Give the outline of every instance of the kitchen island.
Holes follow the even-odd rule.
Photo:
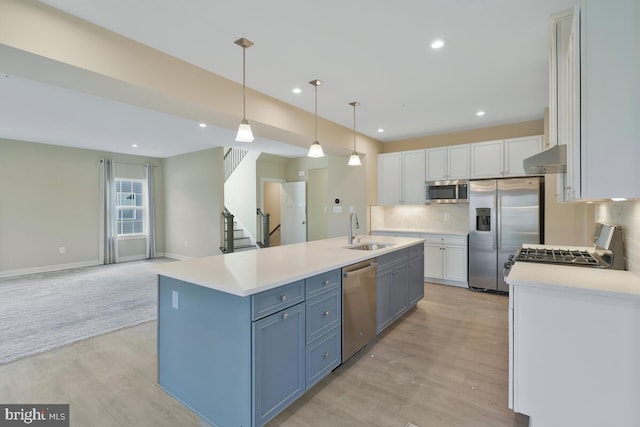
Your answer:
[[[509,408],[530,416],[530,426],[559,426],[578,425],[584,427],[609,425],[633,427],[640,425],[640,283],[640,278],[628,271],[523,262],[516,262],[506,280],[510,286],[509,305],[510,345],[509,350],[510,377],[509,388]]]
[[[155,265],[151,268],[159,275],[158,334],[158,381],[161,387],[213,426],[262,426],[341,363],[342,295],[341,267],[376,258],[385,273],[384,280],[378,279],[377,310],[388,309],[389,317],[380,311],[377,318],[385,320],[379,332],[417,303],[423,294],[423,239],[379,236],[361,236],[361,243],[374,242],[388,245],[372,251],[349,249],[344,237]]]

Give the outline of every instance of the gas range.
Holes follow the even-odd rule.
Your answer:
[[[514,257],[513,261],[539,262],[543,263],[560,264],[564,264],[580,266],[595,267],[603,267],[602,263],[590,252],[583,250],[560,249],[546,248],[520,248]]]
[[[524,247],[518,250],[515,255],[510,255],[504,266],[504,275],[507,276],[514,262],[527,262],[551,264],[624,270],[625,266],[623,247],[622,227],[596,223],[592,239],[595,244],[595,250],[591,251],[563,248],[541,247]]]

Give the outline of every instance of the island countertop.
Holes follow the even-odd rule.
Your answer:
[[[166,263],[150,265],[150,270],[158,274],[238,296],[247,296],[312,276],[412,246],[420,243],[424,239],[383,236],[370,236],[365,235],[357,237],[354,244],[372,242],[393,244],[389,247],[370,251],[348,249],[346,236],[322,240],[273,247]]]

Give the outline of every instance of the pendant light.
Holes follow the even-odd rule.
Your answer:
[[[324,153],[320,144],[318,140],[317,133],[317,87],[323,83],[323,82],[317,79],[309,82],[309,83],[314,86],[315,92],[315,111],[314,115],[315,119],[315,138],[311,146],[307,155],[308,157],[317,158],[324,157]]]
[[[254,138],[250,125],[246,118],[246,90],[245,77],[246,73],[245,66],[245,56],[246,48],[251,47],[254,43],[245,38],[241,38],[233,42],[243,48],[243,118],[238,128],[237,135],[235,141],[240,142],[252,142]]]
[[[359,166],[362,164],[359,156],[356,150],[356,107],[360,105],[360,103],[356,101],[349,103],[349,105],[353,106],[353,152],[349,158],[348,163],[349,166]]]

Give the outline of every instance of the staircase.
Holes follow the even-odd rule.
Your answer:
[[[252,239],[241,225],[237,222],[232,214],[225,208],[223,213],[224,223],[224,228],[223,245],[219,249],[224,253],[238,252],[248,250],[253,250],[257,249],[256,244],[252,243]],[[230,234],[233,238],[229,238]]]

